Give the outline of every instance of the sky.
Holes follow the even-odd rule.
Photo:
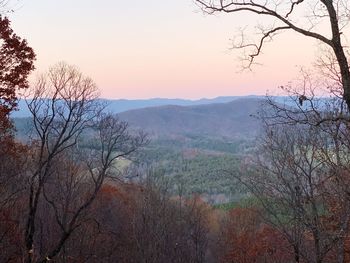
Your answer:
[[[241,51],[231,49],[231,40],[239,28],[244,28],[248,25],[255,25],[260,21],[256,16],[244,14],[238,16],[226,15],[204,15],[192,0],[46,0],[21,0],[12,2],[15,12],[9,15],[14,30],[19,36],[26,38],[37,54],[36,69],[32,79],[40,72],[43,72],[56,63],[62,61],[76,66],[86,75],[90,76],[97,84],[103,98],[116,99],[120,98],[133,99],[160,97],[197,99],[233,95],[242,95],[274,93],[279,85],[283,85],[296,77],[301,66],[309,66],[317,53],[317,43],[291,33],[280,35],[272,43],[268,43],[263,53],[257,61],[263,65],[254,66],[251,71],[241,72]]]

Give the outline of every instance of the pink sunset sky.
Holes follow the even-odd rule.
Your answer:
[[[230,41],[238,29],[249,25],[253,26],[263,19],[245,13],[239,16],[225,15],[208,16],[203,14],[192,0],[137,0],[133,1],[117,0],[22,0],[17,2],[13,1],[15,12],[9,15],[16,33],[27,40],[37,53],[36,72],[41,72],[57,62],[62,61],[75,65],[85,74],[94,79],[101,91],[101,96],[105,98],[126,98],[131,99],[159,97],[196,99],[230,95],[266,94],[267,90],[274,93],[279,85],[283,85],[297,76],[300,66],[311,66],[318,51],[317,43],[290,33],[278,36],[275,41],[266,45],[264,52],[257,61],[264,65],[253,67],[253,72],[241,72],[239,57],[242,51],[230,51]]]

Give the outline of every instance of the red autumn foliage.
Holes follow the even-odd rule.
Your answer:
[[[16,108],[17,104],[17,91],[20,89],[26,89],[29,85],[27,80],[28,76],[34,69],[35,54],[32,48],[28,46],[27,41],[16,35],[11,28],[9,19],[0,15],[0,42],[1,46],[0,53],[0,128],[0,134],[6,134],[7,130],[11,128],[11,124],[8,118],[10,112]]]
[[[15,217],[14,212],[9,209],[2,209],[0,212],[0,232],[1,236],[0,245],[0,262],[7,262],[11,263],[20,262],[21,256],[21,234],[20,230],[19,225]]]
[[[226,233],[224,233],[228,250],[225,256],[223,257],[222,262],[256,263],[261,262],[293,262],[293,254],[289,244],[282,234],[272,227],[264,224],[259,215],[257,210],[253,208],[236,208],[229,212],[229,220]]]

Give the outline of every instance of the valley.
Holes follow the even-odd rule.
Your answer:
[[[216,204],[229,202],[240,199],[245,194],[240,192],[240,188],[232,183],[232,178],[227,172],[237,173],[240,168],[240,160],[252,153],[256,145],[256,138],[261,130],[257,114],[263,100],[259,98],[243,97],[228,102],[186,106],[176,105],[168,105],[148,107],[139,109],[133,109],[119,113],[115,111],[120,120],[127,122],[132,129],[146,132],[150,141],[148,145],[138,153],[138,162],[132,165],[143,173],[153,172],[165,177],[174,195],[179,194],[180,188],[182,194],[188,196],[199,194],[210,203]],[[17,118],[13,118],[17,131],[17,137],[24,140],[30,132],[31,120],[27,118]],[[92,147],[90,135],[85,134],[82,144],[86,147]]]

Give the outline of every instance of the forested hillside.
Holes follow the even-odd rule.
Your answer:
[[[256,146],[253,142],[261,130],[261,124],[258,119],[258,110],[264,101],[260,99],[242,98],[226,103],[207,104],[199,106],[167,106],[147,108],[129,111],[118,114],[119,120],[126,121],[135,129],[141,129],[147,133],[150,141],[139,153],[138,164],[132,166],[141,167],[149,167],[169,178],[171,192],[176,195],[180,184],[184,195],[189,196],[200,193],[209,203],[216,204],[225,203],[239,199],[243,194],[237,185],[234,186],[229,182],[233,179],[222,171],[227,170],[236,170],[239,166],[239,161],[253,151]],[[28,140],[28,136],[33,135],[34,128],[30,118],[15,118],[14,121],[17,132],[17,137],[25,141]],[[89,148],[94,145],[89,138],[92,134],[86,133],[82,139],[84,147]]]
[[[184,138],[192,136],[205,136],[211,138],[251,138],[257,135],[259,131],[259,122],[257,118],[258,112],[262,105],[263,99],[240,98],[231,102],[210,104],[195,106],[168,106],[154,107],[123,112],[118,115],[123,120],[125,120],[135,127],[139,127],[149,132],[152,137],[165,137],[169,138],[174,137]]]
[[[237,99],[250,98],[263,99],[265,96],[256,96],[253,95],[249,96],[222,96],[210,99],[203,98],[198,100],[174,99],[163,98],[141,99],[129,100],[131,99],[100,99],[100,101],[106,104],[108,111],[115,113],[119,113],[130,110],[139,109],[150,107],[163,106],[171,105],[184,106],[189,106],[210,104],[217,103],[223,103],[230,102]],[[13,112],[12,116],[16,118],[23,117],[27,117],[31,115],[27,107],[26,103],[24,99],[18,101],[19,107],[19,111]]]

